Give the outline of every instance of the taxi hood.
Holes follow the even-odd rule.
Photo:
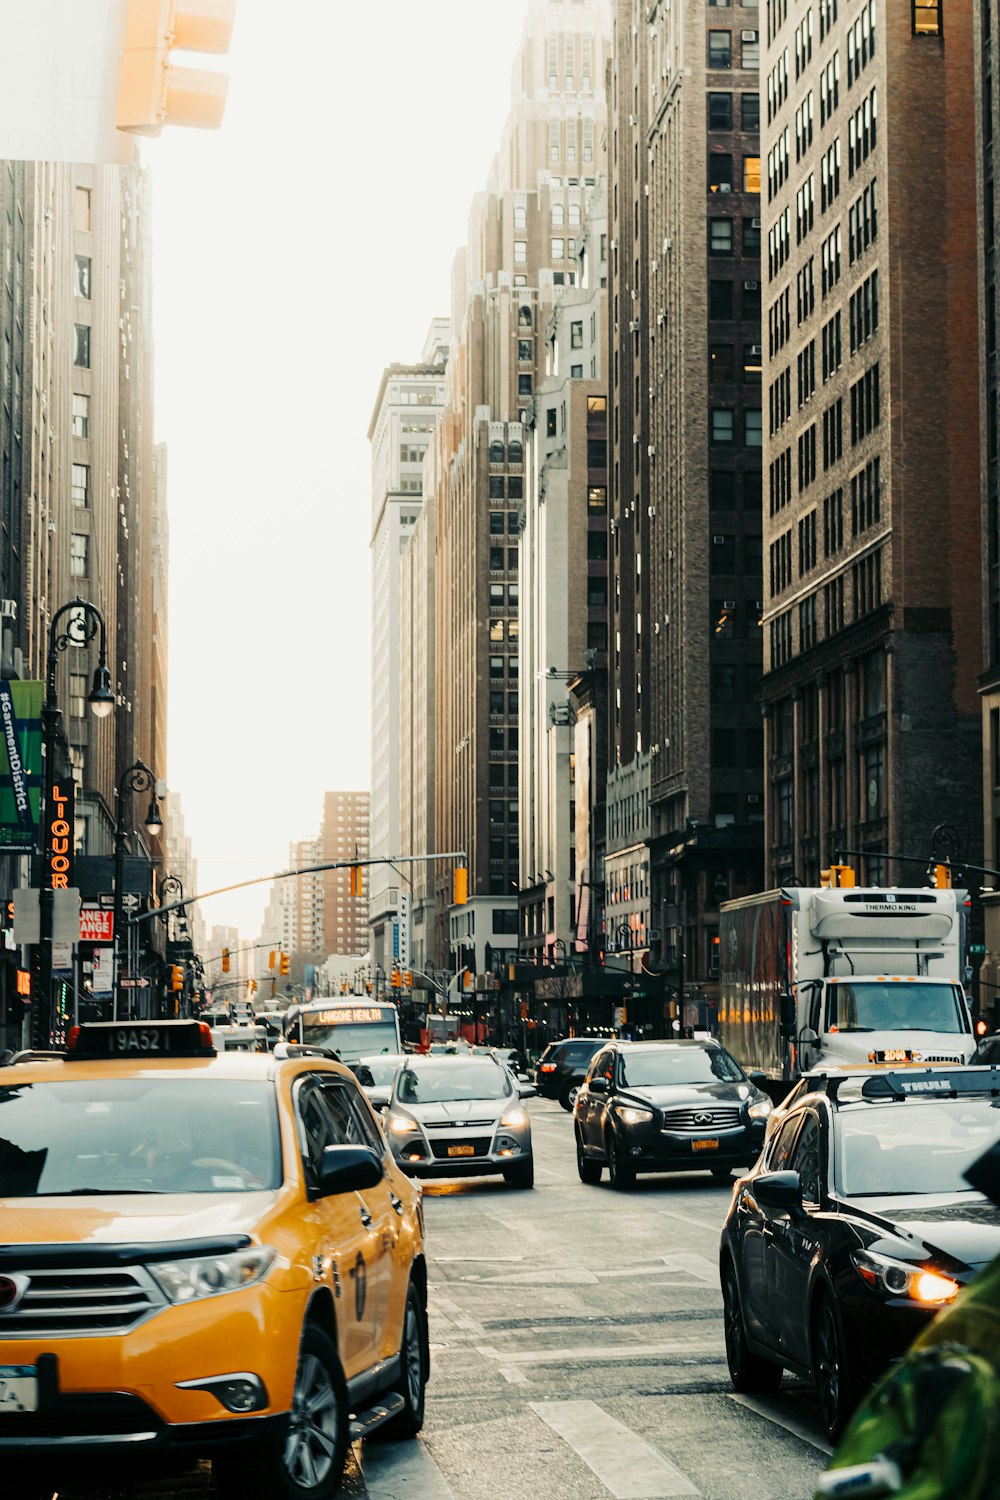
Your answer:
[[[0,1199],[0,1241],[6,1245],[90,1245],[163,1244],[251,1235],[277,1198],[276,1191],[249,1191],[245,1192],[48,1197]]]
[[[1000,1253],[1000,1209],[977,1194],[961,1193],[925,1198],[918,1205],[909,1197],[870,1199],[864,1203],[865,1212],[883,1223],[887,1229],[901,1234],[918,1245],[923,1255],[930,1259],[946,1258],[957,1261],[973,1269],[980,1269]]]

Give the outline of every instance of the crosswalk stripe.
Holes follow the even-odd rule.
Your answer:
[[[417,1440],[410,1443],[398,1444],[381,1444],[365,1448],[363,1466],[365,1485],[369,1500],[455,1500],[453,1492],[423,1440]]]
[[[592,1400],[529,1403],[530,1409],[568,1444],[605,1486],[615,1500],[669,1500],[673,1497],[697,1496],[701,1493],[680,1470],[625,1426],[611,1417]]]

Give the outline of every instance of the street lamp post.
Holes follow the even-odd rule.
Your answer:
[[[183,884],[179,876],[167,875],[161,880],[159,890],[162,898],[172,897],[183,899],[184,891]],[[180,1014],[190,1014],[192,980],[191,965],[186,963],[184,988],[180,998],[179,1008]],[[187,924],[187,909],[181,906],[177,914],[180,920],[178,925],[182,938]],[[167,913],[164,918],[168,945],[173,925],[171,919],[173,913]],[[171,950],[168,946],[168,958]]]
[[[50,623],[42,720],[45,759],[43,817],[42,827],[47,829],[58,785],[56,758],[67,763],[66,743],[57,691],[57,668],[60,655],[70,647],[84,647],[99,636],[99,658],[88,700],[95,717],[104,718],[113,710],[115,700],[107,664],[105,619],[96,606],[79,597],[57,610]],[[38,992],[32,1012],[32,1043],[36,1048],[47,1049],[51,1040],[54,903],[53,869],[43,840],[42,874],[39,895],[39,969]],[[58,771],[72,776],[72,767],[65,763]]]
[[[125,814],[127,801],[133,792],[147,792],[151,794],[145,825],[151,836],[156,837],[162,831],[163,822],[156,796],[156,779],[154,774],[142,761],[136,761],[121,774],[117,785],[116,805],[113,964],[113,1016],[118,1020],[120,988],[120,968],[122,948],[122,929],[124,918],[124,870],[127,841]]]

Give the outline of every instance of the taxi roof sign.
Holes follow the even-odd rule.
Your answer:
[[[164,1058],[204,1058],[217,1056],[210,1027],[199,1020],[168,1020],[145,1022],[88,1022],[72,1028],[67,1041],[67,1060],[152,1060]]]

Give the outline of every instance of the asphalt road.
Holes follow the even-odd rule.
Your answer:
[[[642,1178],[631,1194],[579,1183],[570,1118],[555,1102],[531,1102],[537,1183],[533,1191],[510,1190],[497,1178],[425,1186],[430,1275],[430,1329],[433,1365],[426,1427],[420,1440],[400,1445],[372,1440],[352,1457],[344,1493],[373,1500],[642,1500],[700,1497],[704,1500],[809,1500],[827,1451],[810,1389],[787,1377],[777,1397],[745,1398],[734,1395],[726,1371],[717,1265],[718,1235],[730,1195],[708,1175]],[[138,1497],[209,1497],[208,1475],[184,1483],[136,1488]]]

